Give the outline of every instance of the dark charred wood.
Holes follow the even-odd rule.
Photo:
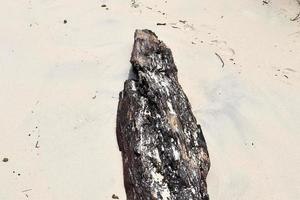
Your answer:
[[[206,179],[210,166],[210,162],[206,144],[201,128],[198,124],[191,110],[191,106],[178,81],[177,74],[177,69],[174,62],[171,50],[150,30],[136,30],[134,38],[134,44],[131,58],[133,78],[125,81],[124,86],[124,90],[120,92],[117,119],[117,136],[119,148],[122,153],[123,162],[124,184],[128,200],[208,200]]]

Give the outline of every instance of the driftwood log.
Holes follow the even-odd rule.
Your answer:
[[[150,30],[136,30],[134,37],[134,44],[131,57],[132,69],[132,77],[125,81],[124,86],[124,90],[120,92],[117,116],[117,136],[119,148],[122,153],[123,162],[124,184],[128,200],[208,200],[206,177],[210,167],[210,162],[206,144],[200,125],[198,125],[192,112],[190,104],[178,81],[177,74],[177,69],[174,62],[171,50]]]

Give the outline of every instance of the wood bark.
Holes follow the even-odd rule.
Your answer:
[[[193,115],[189,101],[178,81],[177,74],[177,67],[175,66],[171,50],[150,30],[136,30],[134,37],[134,43],[131,57],[132,71],[132,75],[124,84],[124,90],[120,92],[117,116],[117,136],[119,148],[122,153],[123,162],[124,184],[128,200],[208,200],[206,179],[210,166],[209,156],[206,143],[200,126]]]

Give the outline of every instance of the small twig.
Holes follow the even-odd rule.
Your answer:
[[[27,189],[22,191],[23,193],[26,192],[33,190],[31,189]]]
[[[291,21],[295,21],[299,19],[300,17],[300,11],[294,18],[290,19]]]
[[[269,4],[269,1],[263,0],[263,5]]]
[[[223,60],[219,54],[217,53],[214,54],[219,58],[222,63],[222,68],[223,68],[225,64]]]
[[[39,141],[37,141],[35,147],[35,148],[39,148],[40,146],[39,145]]]
[[[294,21],[295,21],[299,19],[300,17],[300,12],[293,18],[289,20]],[[299,6],[300,6],[300,0],[296,0]]]

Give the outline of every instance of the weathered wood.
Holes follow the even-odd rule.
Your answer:
[[[124,184],[128,200],[208,200],[206,177],[210,167],[209,157],[205,140],[200,125],[197,124],[196,119],[192,113],[190,104],[178,81],[176,68],[171,51],[163,42],[158,40],[157,36],[149,30],[136,30],[134,38],[134,44],[131,59],[133,77],[124,83],[124,90],[120,93],[117,118],[117,135],[119,147],[123,158]]]

